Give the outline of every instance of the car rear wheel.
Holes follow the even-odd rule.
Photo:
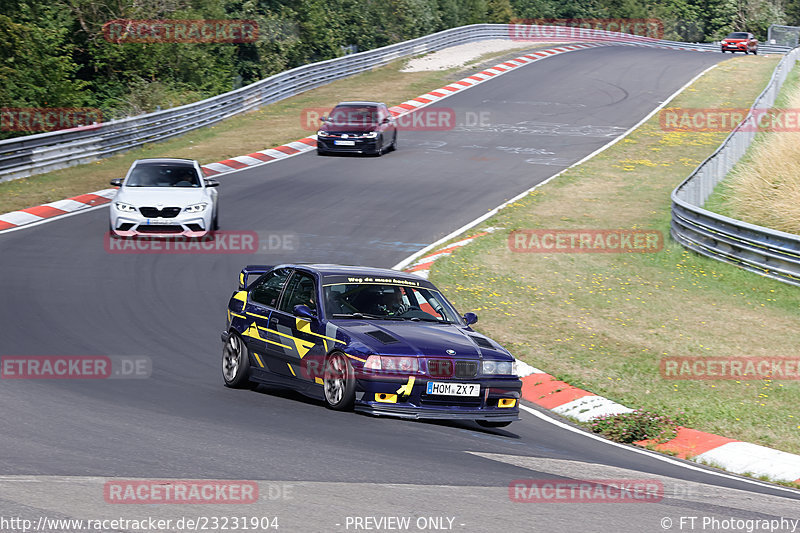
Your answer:
[[[231,332],[223,348],[222,366],[222,370],[225,386],[232,388],[245,388],[250,386],[249,375],[249,356],[240,336],[236,332]]]
[[[511,424],[511,421],[500,422],[483,420],[477,420],[478,425],[488,428],[500,428],[505,427]]]
[[[334,410],[345,411],[353,408],[355,397],[355,381],[352,367],[345,355],[340,352],[334,352],[327,359],[325,365],[323,381],[324,395],[327,405]]]

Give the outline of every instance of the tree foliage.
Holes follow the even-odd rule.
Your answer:
[[[0,107],[51,107],[90,106],[102,109],[106,117],[136,114],[198,100],[303,64],[390,44],[462,25],[480,23],[503,23],[521,19],[569,19],[573,18],[658,19],[663,22],[666,38],[710,42],[733,30],[748,30],[764,40],[769,23],[800,24],[800,0],[573,0],[565,3],[558,0],[147,0],[0,0]],[[116,19],[152,20],[167,19],[253,20],[258,24],[259,36],[255,42],[225,43],[114,43],[104,37],[103,24]]]

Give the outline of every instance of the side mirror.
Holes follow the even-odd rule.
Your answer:
[[[322,116],[319,119],[321,123],[326,123],[329,119],[330,118],[324,115]]]
[[[217,187],[221,184],[215,179],[211,178],[206,178],[205,181],[206,187]]]
[[[470,325],[475,323],[478,321],[478,317],[475,313],[471,312],[468,312],[464,314],[463,318],[467,325]]]
[[[300,318],[307,321],[312,321],[316,319],[316,315],[307,305],[299,304],[293,307],[293,312],[295,317]]]
[[[120,187],[122,184],[123,179],[121,178],[115,178],[117,179],[113,179],[110,181],[110,185]]]
[[[391,118],[387,117],[385,118],[384,118],[382,122],[383,124],[387,124],[391,123]]]

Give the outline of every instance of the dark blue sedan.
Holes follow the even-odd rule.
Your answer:
[[[468,312],[462,317],[431,282],[411,274],[386,269],[333,265],[286,264],[275,266],[250,265],[244,268],[239,275],[239,287],[228,302],[227,327],[221,336],[224,344],[222,366],[225,386],[240,388],[263,384],[283,386],[325,401],[330,408],[417,419],[472,419],[487,427],[503,427],[518,419],[521,382],[516,375],[513,355],[493,341],[470,328],[478,316]]]

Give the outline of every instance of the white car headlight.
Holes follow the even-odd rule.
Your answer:
[[[121,202],[115,202],[115,205],[118,210],[124,212],[136,212],[136,208],[134,206]]]
[[[513,375],[513,363],[509,361],[483,361],[482,366],[482,373],[490,375]]]
[[[194,204],[186,207],[185,210],[186,213],[198,213],[204,211],[207,205],[206,203],[200,203],[198,204]]]
[[[317,136],[320,137],[325,137],[329,136],[328,132],[324,130],[320,130],[317,132]]]
[[[378,134],[377,132],[370,132],[363,135],[366,138],[376,138]]]

